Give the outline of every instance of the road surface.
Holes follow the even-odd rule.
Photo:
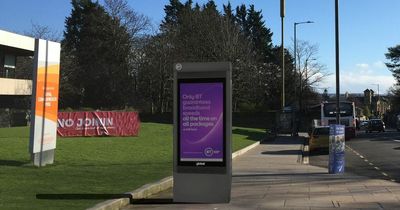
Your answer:
[[[345,171],[372,178],[376,178],[400,182],[400,133],[393,130],[387,130],[386,132],[380,133],[376,132],[372,133],[359,132],[356,138],[346,141],[346,154],[345,158],[346,164]],[[316,152],[311,152],[310,157],[310,164],[327,168],[328,162],[328,151],[318,151]]]

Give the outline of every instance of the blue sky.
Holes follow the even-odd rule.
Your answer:
[[[384,55],[388,48],[400,43],[400,16],[397,12],[400,8],[400,0],[340,0],[340,59],[341,81],[341,92],[359,93],[368,88],[377,90],[377,85],[372,84],[379,84],[381,94],[385,93],[389,87],[394,84],[394,80],[389,70],[385,66],[383,62],[387,62]],[[285,46],[291,47],[293,38],[293,23],[310,20],[316,22],[312,24],[300,25],[297,29],[297,38],[319,45],[319,61],[327,66],[327,71],[331,73],[335,72],[334,29],[334,0],[286,0],[285,34]],[[0,29],[22,33],[31,30],[31,23],[48,26],[59,33],[63,32],[65,17],[70,14],[71,7],[69,0],[0,0],[0,7],[2,11],[0,15]],[[280,46],[280,31],[279,0],[230,0],[233,7],[242,4],[254,4],[257,10],[262,10],[266,26],[270,28],[274,34],[273,43]],[[165,15],[163,9],[168,0],[127,0],[132,8],[138,12],[148,16],[156,27]],[[335,84],[334,75],[330,75],[319,87],[328,89],[330,93],[335,93]],[[225,0],[216,0],[217,5],[221,8]],[[207,0],[194,0],[196,2],[203,3]]]

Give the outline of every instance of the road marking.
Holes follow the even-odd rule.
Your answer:
[[[399,142],[400,144],[400,140],[394,140],[395,142]]]
[[[379,172],[384,176],[388,178],[389,179],[391,180],[389,181],[396,182],[396,180],[394,179],[389,175],[381,170],[379,167],[375,166],[373,166],[375,165],[359,153],[347,145],[345,146],[352,151],[352,152],[358,156],[375,169]],[[400,140],[393,140],[395,141],[400,143]]]

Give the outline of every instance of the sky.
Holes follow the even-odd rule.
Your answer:
[[[388,47],[400,45],[400,16],[398,12],[400,5],[400,0],[339,0],[340,62],[340,93],[361,93],[366,89],[372,89],[384,95],[395,82],[391,73],[386,67],[384,63],[389,61],[384,57]],[[303,40],[319,46],[318,61],[326,66],[326,72],[331,74],[317,88],[320,93],[326,88],[329,93],[335,93],[335,74],[334,0],[286,0],[286,13],[284,21],[284,39],[285,47],[292,49],[293,43],[293,22],[312,21],[316,23],[297,25],[297,40]],[[47,26],[61,34],[64,29],[65,18],[70,15],[71,5],[69,0],[0,0],[0,29],[20,33],[29,32],[32,27],[32,23]],[[281,33],[280,0],[231,0],[231,5],[235,7],[240,4],[255,5],[256,10],[262,10],[266,26],[273,31],[273,45],[281,45]],[[164,7],[170,0],[128,0],[130,6],[137,12],[148,16],[156,29],[164,16]],[[220,9],[229,0],[215,0]],[[194,2],[204,3],[208,0],[194,0]]]

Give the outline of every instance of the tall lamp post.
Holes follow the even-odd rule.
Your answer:
[[[300,93],[302,92],[301,89],[301,82],[302,78],[300,70],[300,68],[297,68],[297,25],[303,24],[307,24],[314,23],[313,21],[305,21],[303,22],[295,22],[294,25],[294,63],[295,71],[296,73],[298,69],[299,75]],[[301,105],[301,103],[300,105],[301,96],[299,93],[299,109]]]
[[[306,21],[304,22],[295,22],[294,25],[294,54],[295,58],[294,63],[295,68],[297,71],[297,64],[296,66],[297,62],[297,36],[296,38],[297,32],[297,25],[304,24],[310,24],[315,22],[311,21]]]
[[[339,0],[335,0],[335,49],[336,73],[336,123],[339,124],[340,124],[340,95],[339,68],[339,10]]]
[[[281,26],[281,42],[282,60],[282,101],[282,106],[281,104],[282,111],[284,111],[285,103],[285,61],[284,42],[284,25],[285,7],[285,0],[280,0],[280,8]]]

